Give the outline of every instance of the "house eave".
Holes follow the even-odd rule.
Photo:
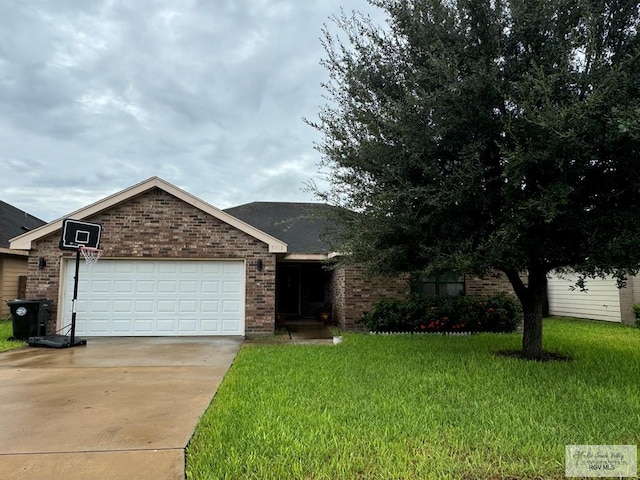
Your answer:
[[[12,255],[19,256],[28,256],[29,252],[25,250],[16,250],[8,248],[2,247],[0,247],[0,254]]]
[[[292,262],[293,261],[298,261],[302,262],[306,261],[313,262],[319,262],[326,261],[328,258],[327,254],[314,254],[294,253],[290,253],[285,255],[282,259],[282,261]]]

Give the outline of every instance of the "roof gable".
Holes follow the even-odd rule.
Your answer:
[[[11,239],[9,246],[13,249],[29,250],[34,242],[61,229],[63,220],[67,218],[83,220],[129,200],[150,190],[158,188],[176,197],[210,215],[267,244],[271,253],[287,253],[287,247],[286,243],[255,227],[213,206],[177,187],[157,177],[152,177],[146,180],[74,212],[66,216],[53,221],[34,230]]]

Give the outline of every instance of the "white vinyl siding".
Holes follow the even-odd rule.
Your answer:
[[[76,336],[156,336],[243,335],[244,331],[245,270],[243,261],[123,260],[101,259],[93,268],[81,262],[77,309]],[[65,267],[61,325],[69,324],[71,320],[75,260],[68,260]]]
[[[548,282],[548,298],[550,315],[573,317],[616,322],[621,322],[620,296],[615,279],[611,278],[601,279],[602,278],[586,279],[587,292],[582,292],[579,288],[571,289],[576,283],[578,276],[574,275],[550,275]]]

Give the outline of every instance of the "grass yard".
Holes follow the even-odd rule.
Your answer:
[[[511,479],[564,479],[565,444],[640,444],[640,330],[619,325],[564,319],[545,320],[545,349],[573,356],[573,362],[536,363],[492,355],[495,350],[519,348],[521,337],[516,334],[482,334],[470,336],[377,336],[348,334],[339,346],[244,345],[199,425],[187,451],[187,479]]]
[[[24,346],[26,343],[20,340],[8,340],[8,338],[12,336],[13,332],[12,321],[9,319],[0,319],[0,352],[6,351]]]

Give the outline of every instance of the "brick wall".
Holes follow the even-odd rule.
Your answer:
[[[270,253],[267,245],[169,194],[160,189],[155,189],[85,220],[103,224],[101,246],[104,250],[103,258],[214,259],[246,259],[245,299],[245,332],[249,334],[264,334],[273,333],[275,320],[275,255]],[[27,298],[47,298],[53,300],[52,313],[48,327],[48,334],[56,329],[60,272],[63,256],[74,258],[75,252],[62,252],[58,247],[60,232],[56,233],[37,242],[30,253],[28,265]],[[44,257],[48,263],[44,269],[38,270],[38,257]],[[262,259],[263,269],[259,272],[256,267],[257,259]]]
[[[332,315],[339,325],[348,330],[362,330],[363,326],[357,323],[362,314],[370,309],[381,297],[406,298],[410,292],[409,274],[393,277],[370,277],[365,274],[364,269],[360,267],[349,266],[336,268],[333,273],[332,287],[333,310]],[[465,279],[465,290],[467,296],[481,296],[494,295],[500,293],[515,294],[507,277],[501,274],[484,278],[480,278],[467,275]]]
[[[366,274],[364,268],[355,266],[337,267],[334,271],[332,282],[333,309],[332,314],[337,323],[347,330],[364,330],[363,326],[357,323],[363,313],[371,309],[376,302],[382,297],[405,298],[409,295],[410,288],[408,275],[401,275],[394,277],[371,277]]]
[[[465,276],[465,294],[468,296],[488,296],[503,293],[515,295],[512,287],[507,277],[502,273],[482,278],[474,277],[469,275]]]

